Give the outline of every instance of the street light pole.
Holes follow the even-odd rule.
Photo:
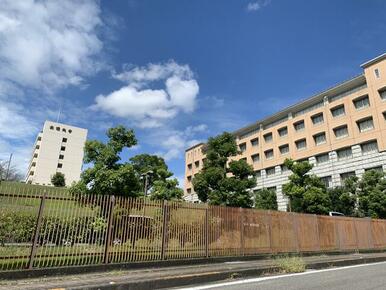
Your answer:
[[[11,163],[13,154],[11,152],[7,167],[6,175],[5,180],[8,181],[8,179],[10,168]]]

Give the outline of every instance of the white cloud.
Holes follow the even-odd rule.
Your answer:
[[[106,95],[98,95],[95,100],[95,105],[91,107],[96,110],[100,110],[117,117],[126,118],[135,122],[139,127],[146,128],[160,127],[168,120],[177,116],[179,112],[189,113],[195,110],[196,104],[196,99],[199,92],[199,86],[191,70],[188,65],[181,65],[173,61],[162,64],[149,64],[144,67],[133,67],[125,66],[125,70],[120,73],[113,73],[113,77],[128,84],[121,88]]]
[[[270,4],[271,0],[257,0],[259,1],[249,2],[246,7],[247,11],[251,12],[259,10],[264,7]]]
[[[25,0],[21,1],[9,0],[1,0],[0,21],[0,78],[22,87],[38,89],[52,90],[69,85],[80,85],[84,76],[96,71],[99,65],[93,58],[102,50],[102,43],[97,35],[97,29],[102,23],[100,16],[99,2],[95,0],[85,1],[68,0],[56,1],[41,1]]]

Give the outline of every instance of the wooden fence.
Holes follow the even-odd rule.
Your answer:
[[[386,220],[381,220],[322,216],[250,209],[231,208],[176,202],[165,202],[109,196],[76,196],[19,191],[5,193],[4,189],[0,194],[0,270],[7,270],[61,266],[92,265],[106,263],[115,263],[149,261],[173,259],[190,259],[202,257],[235,256],[251,255],[264,253],[319,252],[373,249],[386,249]]]

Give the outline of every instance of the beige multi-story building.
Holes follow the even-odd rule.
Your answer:
[[[45,185],[51,185],[51,178],[56,172],[60,172],[65,175],[66,185],[70,185],[75,181],[79,181],[83,162],[83,152],[87,135],[87,130],[80,128],[64,124],[47,121],[44,124],[43,129],[38,135],[35,142],[31,159],[26,177],[26,183]]]
[[[355,77],[285,109],[277,113],[234,132],[241,154],[235,159],[244,159],[254,167],[257,184],[255,189],[268,188],[276,191],[279,210],[286,210],[288,201],[286,197],[282,192],[282,185],[288,181],[289,172],[282,164],[287,157],[296,160],[307,160],[314,165],[313,173],[321,177],[328,187],[340,186],[343,180],[351,175],[361,176],[366,170],[373,169],[386,170],[386,53],[361,65],[363,73]],[[200,171],[205,157],[201,149],[204,144],[198,144],[186,150],[185,157],[186,166],[185,173],[185,200],[197,201],[192,182],[194,175]]]

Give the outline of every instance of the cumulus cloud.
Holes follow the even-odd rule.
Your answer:
[[[162,126],[166,120],[174,118],[180,112],[190,113],[196,108],[196,99],[199,92],[199,86],[195,78],[193,73],[188,65],[181,65],[172,60],[166,63],[152,64],[142,67],[125,66],[123,72],[119,73],[113,72],[114,78],[126,83],[125,86],[106,95],[98,95],[95,99],[95,105],[92,106],[93,109],[103,111],[111,115],[132,120],[140,127],[145,128],[152,128]]]
[[[246,7],[247,11],[251,12],[259,10],[264,7],[270,4],[271,0],[257,0],[259,1],[249,2]]]
[[[184,151],[188,148],[203,141],[196,138],[196,135],[200,133],[207,132],[208,128],[206,124],[199,124],[199,125],[187,127],[184,131],[174,130],[163,130],[157,132],[151,137],[155,146],[156,144],[161,150],[155,154],[162,156],[165,160],[169,161],[173,159],[184,158]]]
[[[99,2],[95,0],[85,1],[70,0],[56,1],[41,1],[25,0],[21,1],[7,0],[2,0],[0,14],[0,78],[22,87],[38,89],[52,90],[70,85],[78,85],[83,82],[83,77],[97,70],[99,63],[93,58],[102,50],[102,43],[97,34],[98,27],[102,24],[100,13]]]

